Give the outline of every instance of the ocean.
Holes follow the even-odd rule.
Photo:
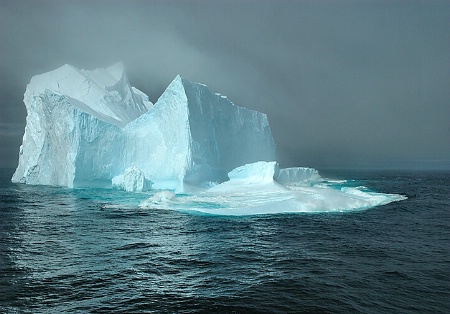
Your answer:
[[[364,186],[378,192],[403,194],[408,199],[360,211],[233,216],[224,216],[151,208],[142,208],[138,206],[148,195],[103,189],[74,189],[16,184],[10,182],[13,169],[2,169],[0,175],[0,313],[301,313],[450,313],[450,172],[392,171],[329,171],[321,174],[338,179],[354,179],[351,184]]]

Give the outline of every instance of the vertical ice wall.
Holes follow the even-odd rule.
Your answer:
[[[184,181],[191,182],[203,181],[212,176],[221,182],[228,179],[227,173],[238,166],[259,161],[275,161],[275,145],[267,118],[265,114],[235,105],[223,95],[212,93],[205,85],[194,83],[184,79],[178,79],[184,88],[187,99],[189,112],[189,124],[191,136],[191,144],[192,156],[191,165]]]

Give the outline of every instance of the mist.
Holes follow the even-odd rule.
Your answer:
[[[124,63],[131,84],[143,91],[155,102],[176,75],[208,85],[212,91],[224,94],[237,105],[264,112],[268,115],[278,152],[280,166],[307,166],[319,168],[450,168],[450,2],[444,1],[19,1],[0,1],[0,167],[15,168],[25,124],[26,111],[22,100],[25,89],[32,76],[50,71],[66,63],[85,69],[105,67],[120,61]]]

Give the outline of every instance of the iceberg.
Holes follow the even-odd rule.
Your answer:
[[[240,165],[258,161],[270,161],[275,159],[275,147],[267,117],[262,113],[237,106],[226,98],[211,92],[206,85],[191,82],[177,75],[154,105],[150,102],[145,94],[130,85],[121,63],[105,69],[98,69],[93,71],[79,70],[67,64],[53,71],[33,77],[27,87],[24,98],[27,114],[25,133],[19,154],[19,164],[12,178],[13,182],[71,187],[111,187],[113,183],[117,187],[128,188],[120,180],[128,176],[126,170],[133,166],[137,167],[145,179],[153,182],[153,188],[170,189],[182,192],[189,186],[202,186],[211,182],[222,182],[227,179],[227,173]]]
[[[150,198],[140,203],[141,208],[160,208],[223,215],[241,215],[289,212],[312,212],[358,210],[405,199],[402,195],[377,193],[360,187],[349,187],[344,184],[332,186],[320,176],[316,169],[303,167],[281,168],[275,160],[276,150],[267,116],[263,113],[237,106],[225,96],[211,92],[207,86],[176,76],[154,105],[142,91],[130,85],[121,63],[106,68],[89,71],[67,65],[32,78],[25,91],[24,100],[27,111],[26,125],[17,168],[11,182],[30,184],[72,187],[104,187],[151,194]]]

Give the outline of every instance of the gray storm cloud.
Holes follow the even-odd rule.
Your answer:
[[[127,1],[0,1],[0,115],[1,167],[15,167],[26,115],[22,100],[26,85],[33,75],[49,71],[66,63],[82,68],[104,67],[118,61],[124,62],[131,83],[148,94],[154,103],[173,78],[179,73],[191,80],[207,84],[212,90],[226,95],[238,105],[262,111],[268,114],[282,166],[303,165],[318,167],[372,167],[407,164],[415,161],[428,162],[432,165],[450,165],[450,1]]]

